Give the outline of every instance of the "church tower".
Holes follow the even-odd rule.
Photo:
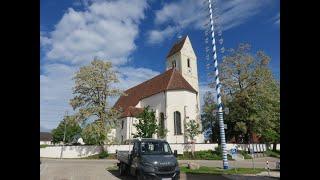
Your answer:
[[[198,78],[197,63],[197,58],[192,47],[191,41],[190,40],[188,36],[187,36],[183,38],[182,38],[177,42],[174,44],[169,53],[167,56],[166,66],[166,70],[170,69],[173,67],[177,69],[193,88],[199,92]]]
[[[167,58],[166,63],[166,70],[173,68],[174,68],[180,72],[185,80],[198,92],[197,95],[197,104],[195,105],[196,113],[197,114],[195,119],[199,124],[202,130],[202,125],[200,121],[200,99],[199,90],[198,79],[197,62],[197,58],[193,49],[192,46],[191,42],[188,36],[185,36],[176,42],[171,49],[166,58]],[[203,142],[203,139],[199,140]],[[189,106],[188,109],[190,108]]]

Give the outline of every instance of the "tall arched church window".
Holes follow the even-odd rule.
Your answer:
[[[188,58],[187,60],[187,64],[190,69],[190,59]]]
[[[159,124],[160,128],[163,128],[164,130],[164,113],[161,112],[160,115],[160,120]]]
[[[174,135],[180,135],[182,134],[181,129],[181,115],[179,111],[175,111],[174,114]]]

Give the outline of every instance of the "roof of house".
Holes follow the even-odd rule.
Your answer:
[[[114,107],[118,109],[122,108],[123,112],[122,117],[133,117],[131,116],[138,113],[135,111],[141,111],[141,108],[135,108],[139,101],[145,98],[164,91],[171,90],[177,90],[182,89],[197,93],[197,91],[186,81],[178,70],[172,68],[161,74],[157,76],[125,91],[126,96],[121,96],[115,104]]]
[[[142,111],[143,113],[143,108],[138,108],[131,106],[129,106],[129,107],[125,109],[121,116],[122,117],[134,117],[141,113]]]
[[[181,50],[185,41],[187,37],[188,36],[186,36],[182,38],[175,43],[171,49],[166,57],[168,58],[169,57],[173,55]]]
[[[51,141],[52,139],[52,134],[48,132],[40,132],[40,141]]]

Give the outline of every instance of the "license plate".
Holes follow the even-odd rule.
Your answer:
[[[162,180],[172,180],[172,178],[162,178]]]

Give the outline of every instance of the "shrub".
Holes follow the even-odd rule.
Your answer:
[[[193,157],[191,152],[184,152],[183,155],[178,155],[178,159],[184,159],[205,160],[222,160],[222,152],[210,150],[204,150],[202,151],[197,151],[194,153],[194,157]],[[232,160],[232,156],[228,155],[227,156],[229,160]]]
[[[238,153],[242,155],[243,157],[244,155],[244,159],[252,159],[252,157],[248,154],[246,153],[248,152],[244,151],[238,150]]]
[[[99,153],[98,157],[100,158],[98,159],[103,159],[108,157],[109,155],[107,151],[101,151],[103,152]]]
[[[279,158],[280,156],[280,151],[276,151],[268,150],[266,151],[266,155],[270,157],[274,157]]]
[[[219,144],[216,148],[215,146],[215,151],[217,155],[222,156],[223,153],[222,148]]]
[[[41,148],[45,148],[49,146],[50,145],[45,144],[41,144],[40,147]]]

